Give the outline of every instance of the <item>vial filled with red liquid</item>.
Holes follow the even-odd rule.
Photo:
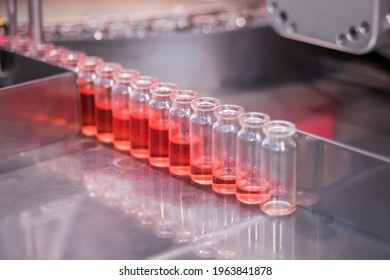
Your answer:
[[[94,82],[96,78],[96,67],[103,64],[103,59],[93,56],[88,56],[81,59],[78,63],[79,72],[77,81],[80,93],[81,108],[82,122],[82,134],[86,136],[95,136],[97,131],[96,128],[95,103],[95,93]]]
[[[157,79],[149,76],[141,76],[138,78],[132,79],[131,84],[133,90],[130,95],[129,102],[130,126],[130,152],[132,156],[136,158],[145,159],[149,157],[149,102],[151,98],[150,87],[157,83]]]
[[[60,57],[60,61],[59,65],[72,71],[76,73],[79,71],[78,62],[85,57],[86,57],[86,54],[84,52],[78,51],[70,51],[63,53]]]
[[[191,106],[191,101],[199,97],[199,93],[191,90],[180,90],[173,94],[171,98],[173,102],[172,108],[170,109],[169,116],[169,170],[171,174],[182,176],[190,176],[190,118],[194,111]]]
[[[220,103],[219,99],[208,97],[202,97],[191,101],[191,107],[193,108],[194,112],[190,118],[190,155],[191,171],[190,175],[192,180],[198,184],[209,185],[212,183],[212,131],[213,125],[216,121],[216,118],[214,114],[214,110]]]
[[[104,63],[97,67],[96,70],[97,76],[94,87],[95,91],[95,112],[97,132],[96,136],[98,140],[104,143],[113,143],[113,131],[112,126],[113,122],[112,117],[112,102],[111,98],[112,94],[112,89],[114,82],[114,76],[121,71],[121,66],[116,63]]]
[[[262,113],[252,112],[244,113],[240,118],[240,122],[241,128],[237,135],[236,180],[236,198],[241,202],[247,204],[258,204],[268,199],[270,195],[269,188],[262,184],[262,167],[261,154],[262,152],[261,145],[264,138],[263,127],[271,118],[267,115]]]
[[[236,105],[221,105],[216,108],[214,112],[217,119],[216,123],[213,126],[212,140],[213,152],[213,178],[212,187],[213,191],[222,194],[235,194],[236,190],[236,152],[237,134],[240,129],[239,118],[244,111],[243,107]]]
[[[151,92],[152,96],[149,105],[149,162],[152,166],[163,167],[168,167],[169,163],[169,111],[172,106],[171,96],[177,91],[177,85],[170,83],[157,83],[151,87]]]
[[[113,120],[113,144],[116,149],[123,151],[130,151],[130,125],[129,102],[129,96],[132,90],[131,84],[131,80],[140,76],[139,71],[132,69],[124,69],[114,77],[115,82],[114,86],[112,90],[112,98]]]

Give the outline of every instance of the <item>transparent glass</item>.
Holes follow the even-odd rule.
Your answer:
[[[263,170],[262,183],[269,191],[269,197],[260,203],[260,209],[265,213],[272,216],[282,216],[290,214],[294,212],[296,208],[296,165],[297,167],[296,143],[294,137],[296,130],[293,123],[285,121],[274,120],[265,124],[263,129],[266,136],[262,144],[262,160]]]
[[[60,57],[60,66],[61,66],[77,73],[78,73],[79,70],[78,63],[82,58],[86,57],[86,55],[84,52],[78,51],[70,51],[63,53]]]
[[[61,63],[60,60],[61,56],[62,56],[67,52],[69,52],[69,49],[65,47],[59,46],[57,46],[53,48],[46,53],[45,56],[44,60],[54,64],[58,65]]]
[[[50,43],[34,43],[36,44],[31,44],[29,48],[29,55],[34,58],[36,59],[43,60],[45,59],[45,55],[51,51],[54,47],[54,45]]]
[[[214,112],[217,119],[216,123],[213,126],[212,138],[213,154],[213,178],[212,187],[213,191],[222,194],[235,194],[236,190],[236,151],[237,135],[240,128],[239,118],[244,111],[243,107],[236,105],[221,105],[216,108]]]
[[[212,183],[212,131],[213,125],[216,121],[216,118],[214,114],[214,110],[220,103],[219,99],[208,97],[204,97],[193,100],[190,104],[194,111],[193,115],[190,118],[190,149],[191,179],[198,184],[209,185]]]
[[[82,124],[82,134],[86,136],[95,136],[97,131],[96,127],[95,104],[95,93],[94,82],[96,78],[96,67],[103,64],[103,59],[93,56],[88,56],[82,58],[78,63],[79,72],[77,81],[80,93],[81,106]]]
[[[140,76],[140,77],[131,81],[131,85],[133,89],[130,95],[129,102],[130,124],[130,152],[132,156],[136,158],[145,159],[149,157],[149,102],[151,98],[150,87],[157,83],[157,79],[149,76]]]
[[[100,65],[96,67],[97,77],[94,84],[95,92],[95,110],[97,132],[96,136],[98,140],[104,143],[113,143],[112,116],[112,88],[114,84],[114,76],[121,71],[121,66],[116,63],[107,62]]]
[[[152,96],[149,105],[149,162],[152,166],[163,167],[169,167],[169,111],[172,106],[172,102],[171,98],[177,90],[177,85],[170,83],[157,83],[151,87]]]
[[[241,202],[247,204],[258,204],[269,197],[269,192],[261,183],[261,173],[262,169],[261,156],[261,144],[264,138],[263,125],[269,121],[270,117],[266,114],[255,112],[249,112],[243,114],[240,119],[241,128],[237,136],[237,161],[236,180],[237,184],[236,191],[236,198]]]
[[[171,174],[182,176],[190,176],[190,118],[194,111],[191,107],[191,101],[199,97],[199,93],[191,90],[180,90],[172,96],[173,105],[169,113],[169,170]]]
[[[129,96],[132,90],[131,84],[131,80],[140,76],[140,72],[136,70],[132,69],[124,69],[114,77],[115,81],[112,91],[112,98],[113,120],[113,144],[116,149],[123,151],[130,151],[130,125],[129,102]]]

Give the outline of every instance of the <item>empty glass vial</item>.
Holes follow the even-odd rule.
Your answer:
[[[191,101],[199,97],[199,93],[191,90],[180,90],[175,93],[172,96],[173,105],[169,113],[169,170],[171,174],[182,176],[190,176],[190,118],[194,111],[191,106]]]
[[[212,187],[213,191],[222,194],[235,194],[236,190],[236,152],[237,134],[240,129],[239,118],[244,111],[243,107],[236,105],[221,105],[216,108],[214,112],[217,119],[216,123],[213,126],[212,138],[213,154],[213,178]]]
[[[96,67],[103,64],[103,59],[93,56],[88,56],[81,59],[78,63],[79,72],[78,73],[78,79],[77,81],[80,93],[81,108],[82,122],[82,134],[86,136],[96,136],[96,127],[95,104],[95,93],[94,82],[96,78]]]
[[[78,67],[78,63],[81,59],[85,57],[87,55],[83,52],[77,51],[70,51],[63,53],[60,57],[60,66],[61,66],[77,73],[78,73],[79,69]]]
[[[171,96],[177,91],[177,85],[170,83],[157,83],[151,87],[151,92],[152,96],[149,105],[149,162],[152,166],[163,167],[169,167],[169,111],[172,106]]]
[[[149,157],[149,102],[151,97],[150,87],[157,83],[157,79],[149,76],[141,76],[131,81],[132,91],[130,95],[129,103],[130,123],[130,151],[131,155],[137,158],[145,159]]]
[[[114,76],[121,71],[121,66],[116,63],[106,62],[96,68],[97,78],[96,78],[94,87],[95,89],[95,94],[96,122],[97,132],[96,136],[98,140],[104,143],[113,143],[112,116],[112,88],[114,84]]]
[[[241,128],[237,136],[237,155],[236,180],[237,184],[236,191],[236,198],[241,202],[247,204],[259,204],[260,202],[269,198],[269,191],[261,182],[262,171],[261,152],[261,144],[264,139],[263,127],[265,123],[269,122],[270,117],[266,114],[255,112],[249,112],[243,114],[240,119]]]
[[[204,97],[193,100],[191,103],[191,107],[193,108],[194,112],[190,119],[190,140],[191,142],[190,147],[191,179],[198,184],[209,185],[212,183],[212,131],[213,125],[216,121],[216,118],[214,114],[214,110],[220,103],[219,99],[208,97]]]
[[[282,216],[290,214],[294,212],[296,208],[296,168],[297,164],[296,145],[295,141],[293,137],[296,131],[294,124],[286,121],[274,120],[265,124],[263,129],[266,136],[262,144],[262,160],[263,170],[262,183],[269,191],[269,197],[260,203],[260,209],[265,213],[272,216]]]
[[[115,81],[112,91],[112,98],[113,120],[113,142],[114,148],[124,151],[130,151],[130,125],[129,102],[129,96],[132,90],[131,84],[131,80],[140,76],[139,71],[132,69],[124,69],[114,77]]]

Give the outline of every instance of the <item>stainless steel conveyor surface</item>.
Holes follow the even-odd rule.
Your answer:
[[[308,185],[320,188],[319,202],[310,206],[300,206],[292,216],[281,218],[266,217],[257,207],[239,204],[234,197],[225,197],[213,193],[210,188],[195,185],[188,180],[170,176],[165,169],[156,169],[95,140],[79,136],[0,157],[0,259],[390,259],[390,226],[387,215],[390,211],[390,135],[388,123],[390,103],[386,84],[369,86],[367,81],[345,80],[339,71],[329,74],[316,71],[309,75],[312,63],[302,64],[296,56],[289,56],[281,46],[287,41],[281,41],[268,31],[251,30],[243,32],[208,36],[200,35],[189,35],[128,42],[113,42],[118,49],[122,47],[126,54],[120,53],[114,48],[107,50],[110,42],[95,43],[81,42],[74,45],[102,56],[106,49],[106,59],[116,61],[127,58],[123,66],[136,68],[175,83],[174,76],[183,71],[188,75],[177,76],[180,88],[198,84],[201,94],[222,98],[224,103],[234,103],[244,106],[247,111],[265,111],[273,118],[282,118],[295,122],[300,129],[317,135],[298,133],[296,139],[298,146],[298,187]],[[176,44],[187,46],[178,55],[179,59],[167,68],[161,67],[172,58]],[[289,78],[279,83],[271,83],[271,76],[278,73]],[[293,44],[288,52],[298,49],[316,54],[316,50]],[[304,78],[294,77],[294,59]],[[187,55],[204,46],[210,52]],[[231,56],[235,51],[241,51],[243,60]],[[225,42],[232,42],[232,50],[219,46],[230,46]],[[231,70],[223,62],[235,63]],[[316,149],[306,149],[308,143],[314,144]],[[259,70],[256,61],[266,62]],[[243,48],[242,40],[249,44],[250,48]],[[151,56],[141,56],[143,48]],[[160,52],[152,53],[153,46],[157,46]],[[205,72],[199,71],[208,62]],[[211,59],[217,54],[219,61]],[[182,57],[188,57],[188,61],[183,62]],[[257,80],[258,84],[248,84]]]

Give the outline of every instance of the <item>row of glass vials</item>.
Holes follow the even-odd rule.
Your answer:
[[[211,185],[213,191],[225,195],[235,195],[240,202],[247,204],[259,204],[262,211],[270,216],[281,216],[293,213],[296,208],[296,144],[294,140],[295,128],[293,123],[280,120],[271,120],[267,114],[259,112],[245,112],[243,107],[233,104],[221,104],[221,100],[211,97],[201,97],[197,91],[180,89],[174,83],[160,82],[156,78],[140,74],[137,70],[124,68],[118,63],[104,62],[102,58],[87,55],[82,52],[74,51],[44,43],[41,52],[28,52],[35,57],[68,68],[77,73],[77,83],[81,99],[82,135],[95,137],[101,142],[113,144],[114,148],[123,151],[128,151],[132,157],[147,160],[152,167],[169,168],[170,174],[178,176],[188,176],[195,182],[201,185]]]

